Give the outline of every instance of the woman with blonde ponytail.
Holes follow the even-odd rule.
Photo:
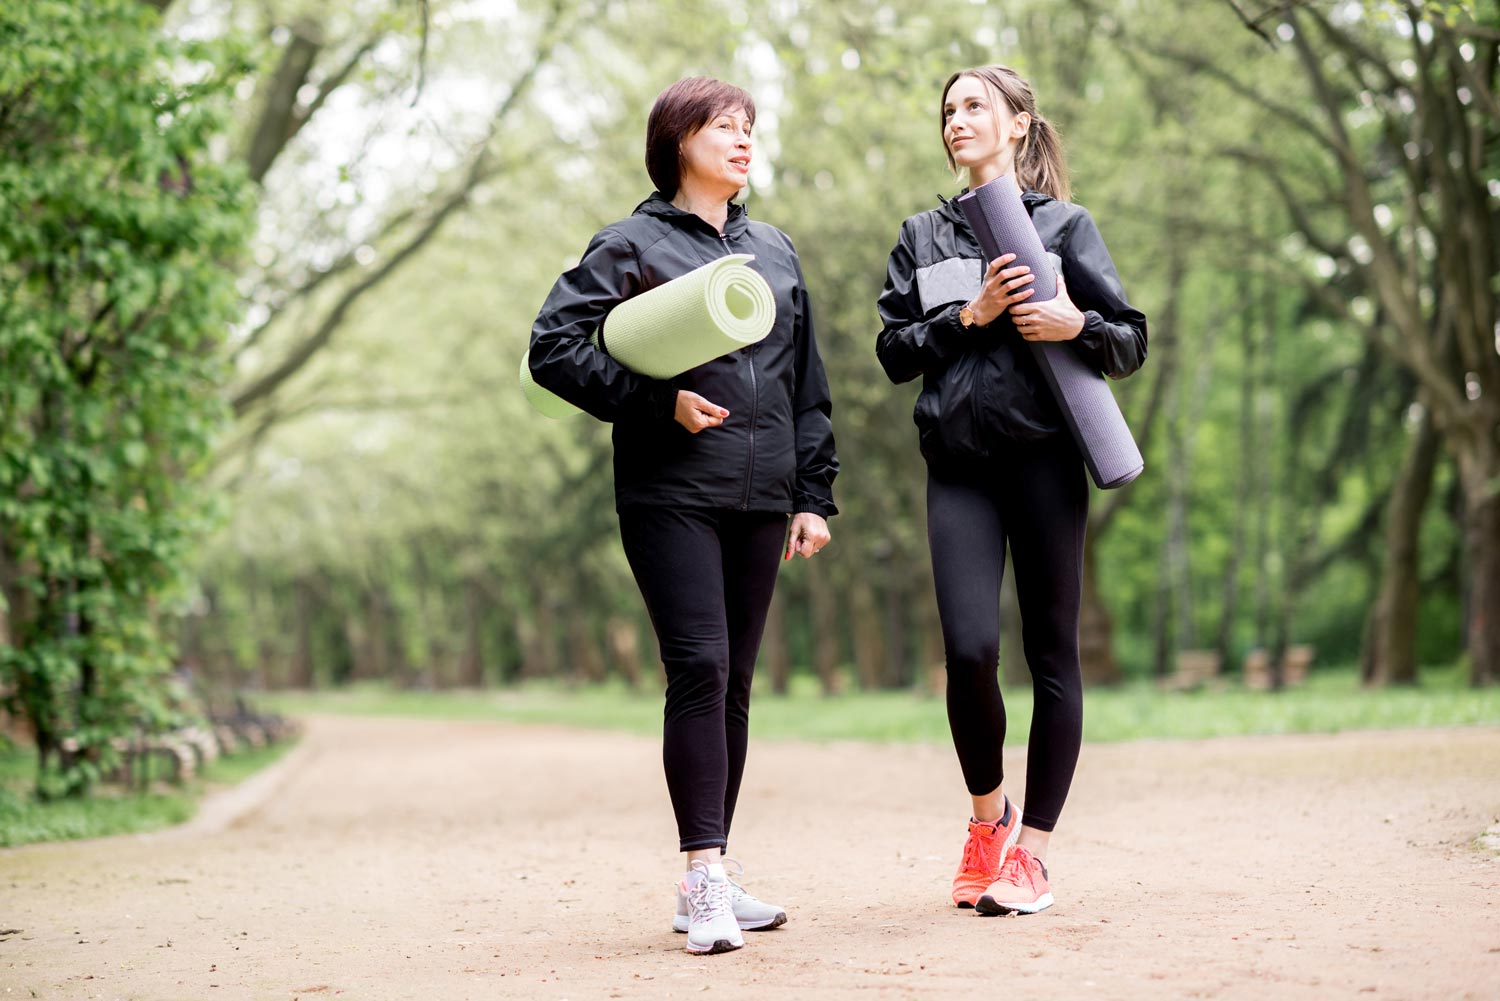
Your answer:
[[[940,127],[949,167],[976,185],[1013,173],[1044,246],[1058,261],[1057,296],[1030,304],[1032,275],[1009,254],[987,262],[956,200],[904,220],[878,305],[883,325],[876,354],[893,383],[923,378],[914,416],[928,473],[928,532],[945,650],[949,723],[973,807],[951,898],[983,915],[1038,912],[1054,903],[1046,863],[1049,843],[1071,783],[1082,741],[1082,696],[1078,628],[1088,489],[1083,462],[1025,341],[1065,341],[1099,371],[1120,379],[1139,369],[1146,356],[1146,317],[1128,303],[1106,246],[1088,212],[1072,202],[1060,136],[1038,111],[1030,84],[1007,67],[989,66],[956,72],[942,89]],[[1029,738],[1024,810],[1003,793],[1002,747],[1007,723],[998,682],[999,592],[1007,545],[1016,576],[1026,661],[1033,680],[1034,714]]]

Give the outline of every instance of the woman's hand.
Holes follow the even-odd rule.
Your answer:
[[[979,294],[968,304],[978,325],[987,325],[1015,304],[1023,301],[1034,294],[1034,290],[1028,287],[1034,280],[1029,268],[1023,265],[1008,269],[1004,266],[1017,259],[1015,254],[1007,254],[990,262],[983,280],[983,286]]]
[[[794,555],[800,554],[805,558],[809,558],[827,545],[831,538],[826,521],[822,516],[809,512],[796,513],[792,520],[788,536],[788,545],[783,560],[789,560]]]
[[[1063,278],[1060,273],[1057,277],[1057,296],[1050,301],[1018,304],[1010,309],[1017,331],[1028,341],[1066,341],[1076,338],[1083,329],[1084,317],[1067,294]]]
[[[674,419],[691,433],[695,434],[704,429],[721,425],[730,412],[696,394],[685,390],[679,390],[677,395]]]

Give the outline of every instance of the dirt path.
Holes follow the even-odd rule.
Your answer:
[[[754,746],[732,849],[750,864],[750,889],[789,908],[790,924],[722,957],[691,958],[669,930],[674,841],[656,742],[628,736],[499,725],[317,718],[273,796],[226,828],[0,851],[0,998],[274,999],[919,998],[973,996],[1045,998],[1500,998],[1500,855],[1474,840],[1500,820],[1500,728],[1089,746],[1051,854],[1058,905],[1037,917],[982,919],[944,904],[966,817],[957,766],[948,747],[767,744]],[[1023,757],[1006,760],[1019,782]]]

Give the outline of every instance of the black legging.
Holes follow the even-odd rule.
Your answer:
[[[1033,681],[1035,707],[1028,747],[1024,824],[1049,832],[1054,828],[1068,792],[1081,747],[1082,691],[1078,639],[1083,547],[1089,495],[1082,461],[1070,439],[1064,437],[1008,447],[1003,455],[958,471],[928,469],[928,530],[947,665],[947,706],[951,729],[967,787],[972,795],[986,795],[1001,784],[1006,717],[997,677],[999,642],[999,595],[1007,541],[1010,547],[1021,616],[1024,653]]]
[[[751,680],[788,526],[785,514],[641,506],[620,511],[623,546],[657,634],[667,678],[664,718],[663,762],[678,829],[681,852],[725,846],[745,765]]]

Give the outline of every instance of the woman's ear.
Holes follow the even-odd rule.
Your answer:
[[[1027,112],[1022,112],[1018,113],[1013,121],[1012,126],[1012,134],[1013,138],[1020,139],[1026,136],[1031,122],[1031,115]]]

